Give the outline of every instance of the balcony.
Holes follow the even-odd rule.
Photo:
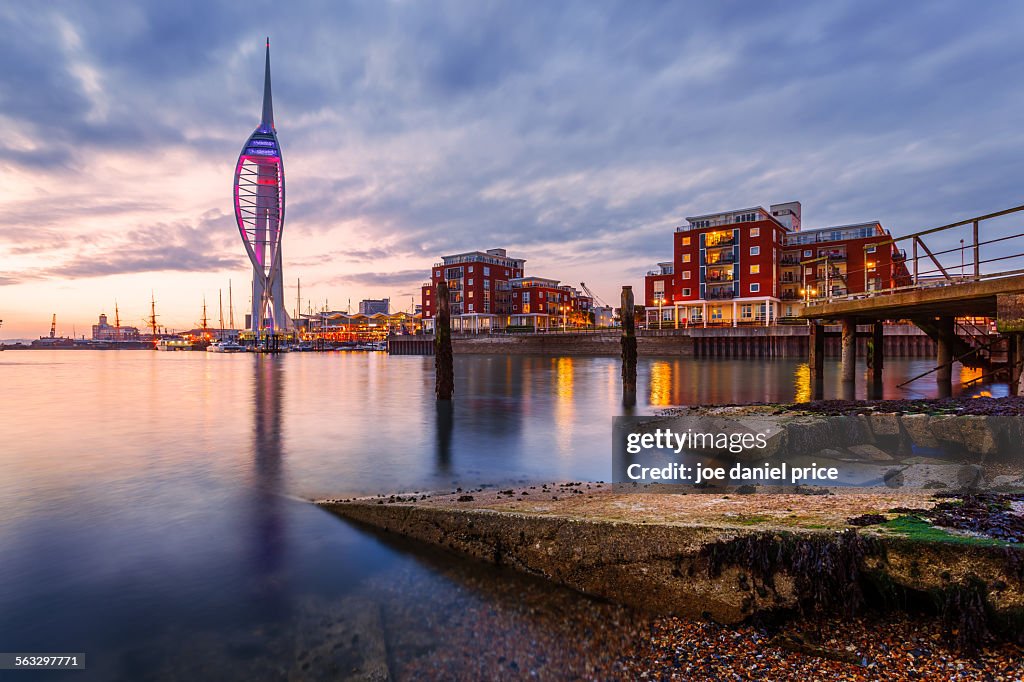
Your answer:
[[[735,257],[731,251],[726,253],[712,254],[717,256],[713,261],[709,257],[706,262],[708,267],[712,267],[722,265],[732,265],[735,261]]]
[[[728,247],[732,247],[735,242],[734,237],[730,236],[728,237],[723,237],[713,241],[708,239],[705,244],[705,249],[714,249]]]
[[[799,257],[789,256],[783,256],[780,260],[780,264],[784,266],[800,266],[800,261]]]
[[[731,269],[723,272],[721,271],[710,271],[707,273],[706,280],[707,283],[730,283],[735,280]]]
[[[727,289],[709,290],[706,296],[707,300],[716,300],[731,299],[735,297],[735,293],[732,288]]]
[[[781,299],[786,301],[795,300],[799,300],[800,296],[796,292],[788,291],[782,294]]]

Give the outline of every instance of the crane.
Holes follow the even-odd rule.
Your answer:
[[[49,338],[55,338],[56,328],[56,315],[54,312],[52,319],[51,326],[49,334]]]
[[[589,296],[597,303],[604,307],[609,307],[606,303],[590,290],[590,288],[583,282],[581,282],[580,285],[584,292]]]

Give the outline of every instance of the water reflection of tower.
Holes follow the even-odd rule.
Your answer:
[[[253,576],[264,605],[272,609],[283,606],[279,579],[286,550],[286,542],[282,490],[282,416],[283,372],[278,358],[262,355],[255,358],[254,400],[253,405],[253,476],[251,498],[250,546],[253,550]]]

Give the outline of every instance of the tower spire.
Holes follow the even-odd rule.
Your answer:
[[[265,79],[261,127],[276,131],[274,124],[271,83],[269,41],[268,36],[266,43]]]

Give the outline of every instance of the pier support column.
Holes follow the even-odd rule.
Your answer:
[[[952,391],[952,377],[953,349],[955,338],[954,317],[940,317],[936,322],[937,331],[936,372],[936,379],[940,397],[948,397]]]
[[[884,364],[885,349],[884,344],[884,326],[882,321],[874,321],[872,329],[872,335],[868,353],[868,366],[872,369],[869,390],[869,399],[882,399],[882,372]]]
[[[808,357],[810,373],[811,393],[813,399],[823,399],[824,358],[825,352],[825,337],[823,328],[820,322],[816,320],[811,320],[809,328],[808,351]]]
[[[853,384],[856,372],[856,332],[857,322],[856,318],[847,317],[842,319],[841,373],[841,379],[844,384]]]
[[[1024,372],[1024,334],[1018,333],[1012,333],[1007,336],[1007,355],[1008,373],[1009,395],[1019,395],[1022,372]]]

